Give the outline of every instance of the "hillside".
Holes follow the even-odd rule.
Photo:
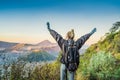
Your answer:
[[[87,49],[86,53],[97,52],[102,50],[107,52],[111,52],[113,55],[118,54],[120,53],[120,22],[116,22],[116,24],[115,22],[111,28],[110,28],[108,33],[107,33],[102,37],[101,38],[97,43],[92,45]]]
[[[97,52],[102,51],[111,52],[113,56],[114,56],[118,59],[120,59],[120,31],[114,33],[110,33],[105,36],[104,35],[104,39],[100,40],[96,43],[92,45],[86,50],[85,55],[89,57],[90,59],[90,55],[91,55]]]
[[[52,61],[56,59],[55,57],[44,51],[41,51],[37,52],[33,52],[28,55],[27,56],[26,60],[30,62],[35,62],[48,61]]]
[[[117,61],[119,65],[120,63],[120,30],[113,33],[110,33],[110,32],[106,34],[104,34],[106,35],[102,37],[97,43],[93,44],[85,51],[84,55],[82,55],[80,61],[82,65],[79,66],[84,69],[83,67],[87,67],[89,63],[89,62],[93,55],[97,54],[98,52],[103,51],[106,53],[111,53],[111,55],[117,59],[116,63]]]

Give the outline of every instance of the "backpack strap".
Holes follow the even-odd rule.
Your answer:
[[[67,58],[69,49],[68,50],[69,45],[68,44],[68,39],[66,45],[66,50],[64,58],[65,58],[65,63],[69,61],[68,60]],[[67,66],[67,65],[66,64],[66,66]]]

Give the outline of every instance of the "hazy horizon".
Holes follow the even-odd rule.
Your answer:
[[[79,38],[81,36],[87,33],[88,33],[95,27],[97,28],[97,32],[93,35],[91,37],[86,43],[86,44],[90,44],[89,45],[96,42],[106,33],[107,33],[112,26],[112,24],[118,21],[120,21],[120,1],[118,0],[72,0],[15,0],[9,1],[11,0],[6,0],[4,1],[0,1],[0,41],[14,42],[27,43],[35,44],[40,42],[44,40],[48,40],[52,42],[54,42],[56,41],[52,38],[47,29],[46,22],[49,21],[51,25],[51,28],[55,30],[63,36],[64,39],[66,35],[66,34],[69,30],[74,29],[75,31],[75,40]]]

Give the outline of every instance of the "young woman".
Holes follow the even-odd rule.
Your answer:
[[[74,30],[73,29],[67,33],[67,39],[63,39],[63,37],[54,30],[51,29],[50,26],[49,22],[47,22],[47,27],[50,33],[51,34],[58,44],[62,51],[62,56],[60,60],[61,64],[60,73],[60,80],[65,80],[65,76],[67,75],[66,72],[67,68],[66,70],[65,62],[65,58],[64,53],[65,55],[68,49],[67,46],[68,42],[73,41],[74,41],[74,35],[75,37],[74,32]],[[96,28],[94,28],[91,32],[81,37],[75,42],[78,50],[83,46],[83,45],[89,38],[95,31],[96,33]],[[69,80],[74,80],[74,77],[75,71],[71,72],[72,71],[68,71],[69,76]]]

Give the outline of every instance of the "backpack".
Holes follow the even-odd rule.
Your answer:
[[[67,50],[65,54],[65,65],[67,69],[68,70],[72,72],[76,71],[79,65],[79,52],[75,42],[72,40],[68,40],[67,45]]]

